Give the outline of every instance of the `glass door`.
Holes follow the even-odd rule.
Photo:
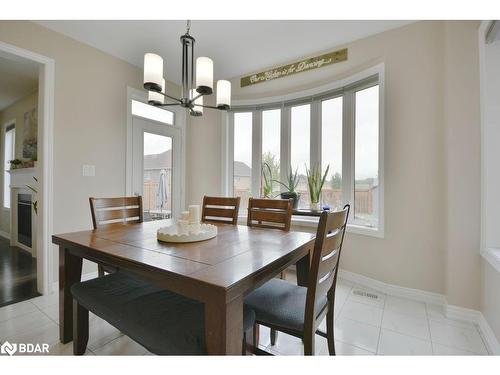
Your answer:
[[[168,125],[141,118],[133,118],[133,194],[142,196],[144,221],[169,219],[177,215],[180,208],[178,204],[180,191],[179,180],[179,158],[178,154],[180,133],[178,129]]]

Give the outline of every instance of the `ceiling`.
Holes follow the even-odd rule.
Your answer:
[[[0,111],[1,111],[13,103],[27,95],[33,93],[38,88],[38,64],[26,59],[21,58],[6,53],[0,52]]]
[[[192,21],[191,34],[196,39],[195,56],[208,56],[214,60],[214,75],[216,79],[232,78],[273,66],[319,52],[329,50],[343,44],[413,22],[414,21],[284,21]],[[164,75],[167,80],[180,84],[181,58],[181,47],[179,37],[185,33],[186,21],[99,21],[36,21],[41,25],[99,49],[142,68],[144,52],[155,52],[164,58]]]

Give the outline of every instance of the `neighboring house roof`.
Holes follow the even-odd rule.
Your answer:
[[[234,167],[233,174],[235,177],[251,177],[251,167],[244,163],[239,161],[235,161],[234,163]]]
[[[170,169],[172,164],[172,150],[168,150],[164,152],[159,154],[152,154],[144,156],[144,170],[153,169],[166,169]]]

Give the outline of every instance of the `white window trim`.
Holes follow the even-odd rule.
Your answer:
[[[2,127],[2,139],[1,137],[2,144],[2,151],[6,151],[3,148],[5,145],[5,139],[7,127],[14,125],[14,159],[15,157],[15,148],[16,126],[16,119],[12,119],[12,120],[6,122]],[[3,181],[2,192],[2,209],[7,212],[10,212],[11,208],[5,207],[4,197],[5,181]],[[2,173],[4,173],[5,172],[4,167],[6,160],[4,160],[5,158],[5,152],[2,152]]]
[[[349,223],[347,228],[348,232],[380,238],[384,238],[385,234],[384,199],[385,166],[384,157],[385,97],[385,73],[384,64],[381,63],[357,73],[347,78],[335,81],[315,88],[280,96],[269,97],[245,100],[234,100],[231,106],[240,107],[282,102],[319,94],[344,87],[378,74],[379,98],[379,219],[377,228],[371,228]],[[222,166],[222,179],[223,193],[228,196],[233,194],[232,182],[233,166],[232,160],[234,154],[232,138],[233,138],[232,127],[233,116],[226,114],[223,118],[222,142],[223,146],[221,162]],[[289,157],[283,160],[283,156],[288,155],[290,151],[289,138],[286,133],[290,129],[287,125],[290,120],[287,111],[281,111],[282,115],[281,122],[281,160],[289,161]],[[343,162],[342,178],[344,186],[342,190],[350,192],[350,196],[343,199],[347,201],[354,195],[354,185],[351,180],[354,170],[354,162],[347,165]],[[293,216],[292,221],[293,225],[309,227],[317,227],[318,218],[308,218]],[[348,143],[351,147],[343,147],[343,160],[349,160],[354,161],[354,147]],[[313,137],[319,138],[320,130],[316,129],[319,125],[319,121],[311,121],[311,145],[313,145]],[[317,162],[320,158],[317,148],[311,146],[311,162]],[[261,132],[261,121],[257,121],[258,129],[253,131],[253,141]],[[253,155],[260,149],[260,138],[257,143],[252,145]],[[354,116],[345,111],[348,105],[344,97],[344,116]],[[254,111],[254,120],[261,118],[261,111]],[[257,156],[252,158],[252,164],[256,163],[261,156],[259,151]],[[283,178],[288,166],[282,164],[281,173]],[[352,136],[347,132],[343,129],[343,136]],[[246,219],[246,215],[241,215],[241,219]],[[352,126],[347,130],[354,131]],[[315,112],[320,115],[320,111]]]

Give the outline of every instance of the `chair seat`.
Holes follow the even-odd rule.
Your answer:
[[[139,279],[129,276],[122,272],[117,272],[106,276],[75,284],[71,288],[72,295],[82,306],[108,322],[153,353],[163,355],[206,354],[204,312],[204,304],[150,284]],[[244,328],[245,332],[254,325],[255,313],[246,307],[244,313]]]
[[[255,311],[256,317],[256,321],[269,324],[275,326],[301,332],[303,331],[307,290],[307,288],[295,285],[280,279],[273,279],[268,282],[248,295],[245,299],[245,307],[249,308]],[[316,310],[318,314],[327,304],[326,296],[317,299]]]

